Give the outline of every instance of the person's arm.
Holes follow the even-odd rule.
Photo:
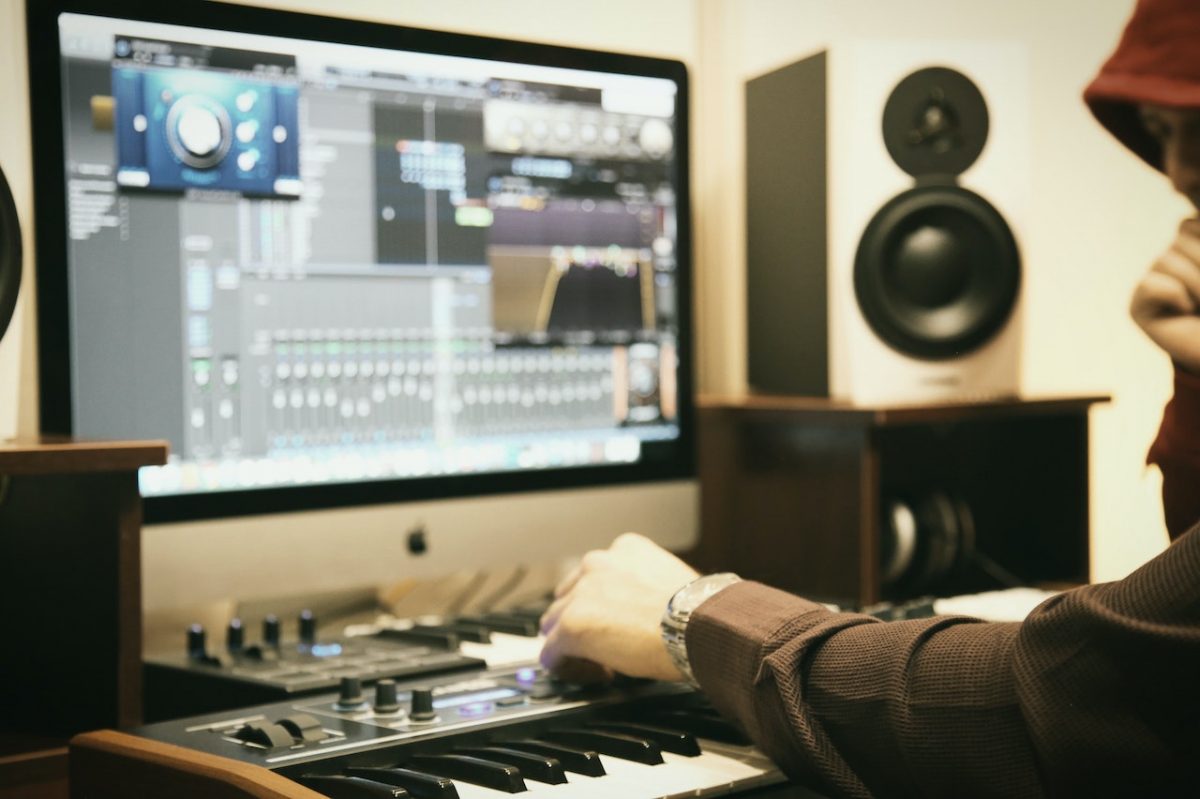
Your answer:
[[[1200,778],[1200,532],[1194,530],[1123,582],[1082,587],[1044,602],[1023,624],[984,623],[954,616],[888,624],[854,614],[835,614],[818,605],[755,583],[738,583],[699,606],[687,629],[687,652],[698,683],[722,712],[740,721],[758,744],[791,775],[838,796],[902,796],[1177,795],[1165,792]]]

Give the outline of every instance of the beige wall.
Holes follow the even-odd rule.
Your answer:
[[[1133,0],[1093,0],[1086,4],[1061,0],[697,0],[621,0],[561,2],[550,0],[356,0],[259,0],[261,5],[358,16],[406,24],[680,58],[693,67],[693,121],[700,381],[705,390],[735,391],[745,387],[744,276],[741,86],[745,79],[847,37],[1005,37],[1027,42],[1033,61],[1033,220],[1023,234],[1027,267],[1024,383],[1028,392],[1103,392],[1115,395],[1115,404],[1095,413],[1092,443],[1094,575],[1101,580],[1123,575],[1164,545],[1156,474],[1140,465],[1169,389],[1168,364],[1129,324],[1124,311],[1130,286],[1163,245],[1185,209],[1161,179],[1123,153],[1086,115],[1078,93],[1115,40]],[[32,286],[27,274],[16,330],[0,341],[0,435],[36,429]],[[24,50],[6,45],[21,24],[22,0],[0,0],[0,18],[6,46],[0,48],[0,108],[25,108]],[[22,113],[0,114],[0,161],[14,186],[24,223],[29,223],[28,125]]]

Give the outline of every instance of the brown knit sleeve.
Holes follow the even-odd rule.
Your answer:
[[[1160,467],[1163,475],[1162,489],[1165,521],[1172,539],[1176,538],[1200,519],[1200,377],[1177,367],[1175,372],[1174,395],[1165,408],[1159,432],[1148,454],[1147,461]]]
[[[755,740],[794,778],[834,796],[936,796],[1149,795],[1168,781],[1200,776],[1200,645],[1200,533],[1191,533],[1121,583],[1085,587],[1045,602],[1024,624],[990,623],[954,616],[886,624],[861,615],[832,613],[821,606],[756,583],[735,584],[704,603],[691,618],[687,635],[687,650],[699,684],[722,712],[739,720]]]

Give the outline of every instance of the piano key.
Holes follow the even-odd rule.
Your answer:
[[[526,786],[518,768],[513,766],[472,756],[452,754],[441,755],[419,755],[412,758],[405,765],[411,768],[508,793],[517,793],[526,791]]]
[[[566,782],[563,766],[557,759],[546,755],[534,754],[500,746],[481,747],[458,749],[461,753],[512,765],[518,767],[524,778],[551,784],[561,784]]]
[[[384,628],[375,633],[376,637],[385,640],[419,644],[435,647],[446,650],[457,650],[461,638],[455,633],[446,630],[426,629],[418,627],[413,627],[405,629]]]
[[[482,659],[486,662],[489,668],[502,668],[536,662],[540,654],[544,639],[540,637],[519,636],[505,633],[492,632],[490,644],[482,644],[463,640],[460,645],[460,652],[465,655]]]
[[[448,778],[402,768],[351,767],[346,769],[346,775],[357,776],[404,788],[414,799],[460,799],[453,782]]]
[[[357,777],[334,775],[305,775],[297,779],[301,784],[332,799],[395,799],[409,796],[408,792],[401,788]]]
[[[507,633],[516,635],[533,637],[539,635],[539,624],[536,620],[508,614],[498,613],[476,616],[465,616],[457,617],[457,621],[483,626],[495,632]]]
[[[606,773],[597,752],[579,748],[542,741],[522,739],[497,742],[507,748],[548,756],[558,760],[565,770],[589,777],[602,777]]]
[[[588,725],[590,728],[643,738],[654,742],[664,751],[686,756],[697,756],[702,752],[694,736],[685,731],[675,730],[640,723],[596,722]]]
[[[699,737],[741,746],[749,746],[753,744],[742,731],[720,717],[688,711],[667,711],[648,715],[646,720],[656,726],[685,731]]]
[[[663,762],[660,747],[652,741],[627,735],[582,729],[550,731],[541,736],[544,740],[594,750],[602,754],[633,761],[647,765],[657,765]]]

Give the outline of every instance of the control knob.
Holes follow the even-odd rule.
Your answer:
[[[336,710],[348,712],[365,709],[367,705],[362,693],[360,680],[355,677],[346,676],[341,678],[339,690],[339,697],[334,706]]]
[[[226,647],[230,654],[237,655],[243,650],[244,644],[244,628],[241,619],[235,617],[229,621],[226,636]]]
[[[310,609],[301,610],[299,617],[299,638],[302,645],[311,646],[316,643],[316,617]]]
[[[264,645],[269,647],[278,648],[280,644],[281,626],[280,622],[277,616],[273,614],[268,614],[263,620],[263,629],[262,636]]]
[[[433,693],[431,689],[425,688],[412,689],[410,719],[415,722],[431,722],[438,718],[433,704]]]
[[[395,681],[390,679],[381,679],[375,685],[375,692],[374,709],[376,714],[386,715],[397,714],[401,709],[398,701]]]

